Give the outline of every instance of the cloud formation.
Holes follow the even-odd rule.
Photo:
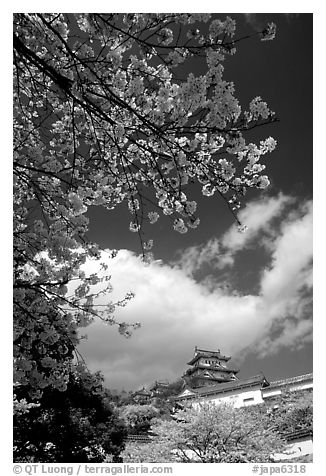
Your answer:
[[[179,258],[175,264],[179,266],[189,275],[195,275],[203,266],[208,264],[217,269],[233,266],[236,253],[245,249],[251,246],[257,246],[258,239],[260,245],[266,246],[270,241],[265,239],[273,233],[272,225],[275,219],[279,217],[289,205],[293,204],[294,198],[280,194],[275,197],[264,196],[264,198],[250,202],[246,207],[239,212],[238,217],[240,221],[246,225],[247,229],[246,233],[239,233],[237,226],[235,225],[225,232],[223,236],[219,239],[215,237],[209,240],[204,245],[190,247],[178,254]]]
[[[251,225],[247,236],[241,235],[241,242],[230,230],[218,241],[212,241],[202,248],[214,252],[222,246],[228,248],[232,262],[236,266],[236,252],[259,239],[263,229],[268,239],[269,265],[261,271],[259,292],[243,295],[221,287],[210,288],[204,281],[198,282],[187,269],[155,262],[147,266],[129,250],[121,250],[116,258],[108,261],[114,292],[108,298],[120,298],[129,291],[135,292],[136,296],[127,306],[116,313],[117,319],[130,322],[140,321],[142,325],[129,340],[120,336],[115,329],[96,322],[86,329],[89,338],[80,345],[80,350],[92,370],[101,370],[105,375],[107,385],[111,388],[135,389],[161,378],[173,380],[182,374],[186,367],[187,359],[191,358],[194,346],[211,349],[220,348],[223,353],[238,356],[253,348],[263,355],[271,354],[283,346],[290,347],[299,346],[311,340],[312,326],[310,314],[312,279],[312,205],[309,201],[284,218],[280,218],[281,211],[294,202],[291,198],[280,195],[275,198],[252,203],[243,212],[246,222]],[[272,221],[277,215],[282,222],[277,236],[273,232]],[[87,272],[95,272],[95,262],[86,263]],[[197,265],[204,256],[199,253],[197,259]],[[105,303],[105,297],[100,297],[101,303]]]

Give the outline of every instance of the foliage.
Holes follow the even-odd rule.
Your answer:
[[[186,373],[183,377],[187,387],[195,389],[195,388],[200,387],[203,383],[203,379],[199,376],[193,375],[189,375]]]
[[[197,407],[188,408],[178,413],[176,420],[156,420],[151,429],[157,435],[149,445],[140,445],[132,444],[128,445],[122,454],[123,461],[130,462],[199,462],[204,463],[265,462],[272,461],[271,455],[276,452],[281,452],[285,443],[271,425],[267,414],[259,411],[255,408],[249,407],[237,409],[231,404],[222,404],[216,405],[209,403],[203,403]]]
[[[166,398],[180,394],[183,389],[185,385],[184,379],[180,378],[175,381],[168,383],[168,385],[164,388],[160,392],[163,397]]]
[[[241,39],[235,36],[235,22],[227,16],[225,20],[206,14],[35,14],[16,13],[14,18],[14,333],[15,381],[30,388],[29,398],[36,401],[46,389],[53,388],[64,391],[68,385],[72,359],[78,343],[78,329],[96,317],[111,325],[117,325],[121,334],[129,336],[132,328],[139,328],[139,323],[117,322],[113,314],[117,306],[125,305],[132,296],[132,292],[115,303],[108,298],[112,289],[106,265],[102,264],[103,274],[86,275],[81,267],[87,259],[101,260],[99,247],[87,240],[88,222],[86,212],[90,206],[102,206],[110,211],[125,202],[131,214],[130,230],[139,234],[144,255],[153,243],[145,240],[143,230],[145,222],[155,223],[161,214],[171,218],[174,229],[183,233],[199,224],[196,202],[188,197],[192,183],[199,184],[205,196],[219,195],[234,215],[247,188],[266,188],[269,182],[260,159],[275,148],[276,142],[270,136],[257,144],[245,142],[248,131],[277,120],[261,97],[255,98],[243,109],[235,95],[234,85],[223,78],[225,58],[234,54]],[[101,281],[105,287],[99,292],[107,296],[107,305],[97,307],[95,288]],[[275,25],[271,24],[258,35],[264,41],[275,37]],[[202,74],[186,73],[192,60],[201,65]]]
[[[178,380],[169,383],[165,386],[159,389],[159,391],[152,397],[151,401],[154,406],[160,410],[160,414],[168,416],[173,411],[174,405],[174,401],[173,396],[180,394],[184,386],[184,380],[180,378]]]
[[[120,408],[120,417],[124,422],[128,430],[128,434],[136,434],[147,433],[150,427],[151,420],[159,415],[159,410],[152,405],[145,405],[135,404],[133,405],[127,405]]]
[[[276,399],[273,401],[273,410],[271,414],[271,417],[279,432],[286,434],[293,433],[302,430],[306,430],[308,431],[313,429],[313,398],[312,393],[308,391],[304,392],[295,392],[288,390]]]
[[[77,364],[70,373],[66,391],[61,392],[57,389],[49,388],[45,389],[38,405],[23,411],[16,412],[14,419],[14,459],[18,462],[100,462],[110,457],[114,461],[119,461],[119,454],[123,447],[126,434],[126,429],[123,421],[119,419],[102,384],[103,379],[99,373],[91,374],[83,365]],[[17,401],[22,402],[24,393],[26,389],[22,386],[17,388]]]
[[[117,392],[115,396],[116,403],[118,407],[127,405],[132,404],[134,404],[133,392],[132,390],[126,391],[127,390],[124,390]]]

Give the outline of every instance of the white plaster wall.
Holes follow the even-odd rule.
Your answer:
[[[291,391],[297,391],[301,390],[312,389],[313,387],[313,383],[311,380],[310,382],[294,383],[290,384],[286,386],[274,388],[269,389],[268,387],[262,390],[263,397],[270,397],[279,395],[287,388]]]
[[[281,454],[279,453],[272,455],[276,458],[280,460],[290,459],[297,457],[306,455],[313,454],[313,442],[311,437],[307,438],[303,438],[292,443],[288,445],[286,452]]]
[[[260,388],[254,389],[250,388],[247,392],[242,389],[217,396],[215,395],[209,396],[203,396],[200,401],[203,402],[211,402],[216,404],[225,403],[231,403],[237,408],[244,406],[255,405],[263,402],[263,400]],[[195,401],[193,404],[194,408],[201,404],[199,401]],[[251,402],[244,402],[244,399],[254,398]]]
[[[282,392],[281,389],[275,389],[267,390],[269,389],[264,389],[262,392],[263,398],[271,397],[281,395]]]
[[[257,388],[241,389],[235,390],[224,393],[217,395],[211,395],[203,396],[198,400],[190,403],[195,407],[199,405],[199,401],[204,402],[213,402],[217,404],[222,402],[226,403],[233,403],[236,408],[263,403],[265,398],[276,396],[281,394],[285,387],[278,387],[273,389],[256,387]],[[307,382],[297,383],[295,382],[288,386],[289,389],[295,391],[299,390],[303,390],[313,388],[313,384],[312,380]],[[253,398],[253,401],[249,402],[244,402],[244,400],[249,398]]]
[[[309,382],[304,382],[297,384],[299,383],[294,384],[290,386],[291,390],[301,390],[313,388],[313,382],[311,381]]]

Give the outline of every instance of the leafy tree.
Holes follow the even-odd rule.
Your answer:
[[[271,399],[264,405],[265,411],[269,416],[271,424],[275,427],[279,434],[283,436],[286,440],[295,435],[299,437],[313,432],[313,397],[312,392],[308,390],[302,391],[293,391],[288,388],[279,395]],[[297,462],[312,462],[312,454],[291,458],[291,454],[289,451],[289,461],[294,463]],[[293,442],[290,438],[289,443]]]
[[[86,259],[100,260],[100,248],[87,240],[88,222],[86,212],[90,206],[102,206],[110,211],[125,202],[131,214],[130,230],[139,234],[144,256],[149,260],[152,242],[144,237],[144,223],[155,223],[161,214],[170,217],[174,229],[181,233],[199,225],[195,201],[188,197],[192,183],[199,185],[206,196],[216,195],[224,201],[235,218],[242,197],[248,188],[264,189],[269,183],[260,159],[275,148],[276,141],[269,137],[257,144],[245,142],[248,131],[276,120],[275,115],[259,96],[243,109],[235,95],[234,85],[223,78],[225,58],[235,53],[241,39],[235,36],[235,23],[229,16],[222,20],[207,14],[28,14],[14,14],[14,281],[15,381],[31,390],[30,399],[36,400],[48,388],[67,389],[72,359],[78,341],[77,330],[97,317],[110,325],[117,325],[121,334],[128,336],[138,323],[117,322],[114,317],[116,307],[127,303],[132,297],[131,293],[116,302],[109,301],[111,286],[106,265],[102,264],[103,275],[86,275],[81,268]],[[107,306],[100,307],[95,304],[95,288],[101,281],[105,287],[100,291],[108,296]],[[274,38],[276,25],[270,24],[257,36],[264,41]],[[193,60],[201,63],[202,74],[187,73]]]
[[[145,405],[135,404],[133,405],[128,405],[121,407],[119,413],[122,420],[124,421],[129,433],[132,434],[138,434],[147,433],[150,427],[151,420],[155,417],[158,417],[159,410],[152,405]]]
[[[131,390],[127,391],[125,390],[121,390],[117,395],[117,405],[118,407],[127,405],[132,404],[134,404],[133,393],[133,391]]]
[[[276,426],[279,432],[283,434],[289,434],[303,430],[312,431],[313,427],[313,394],[309,391],[299,392],[295,392],[288,390],[275,399],[269,408],[272,421]]]
[[[149,445],[140,445],[132,444],[128,445],[122,454],[123,460],[127,462],[184,462],[188,463],[197,462],[205,463],[264,462],[273,461],[271,454],[283,451],[285,443],[271,425],[267,414],[251,407],[237,409],[229,404],[221,404],[217,405],[205,403],[195,408],[188,408],[179,412],[175,420],[156,420],[151,429],[157,435]]]
[[[166,387],[162,389],[161,393],[163,397],[168,398],[168,397],[180,394],[183,389],[185,385],[184,379],[180,378],[175,381],[169,383]]]
[[[109,458],[114,461],[119,461],[119,455],[124,446],[124,440],[127,432],[124,424],[112,406],[110,396],[103,387],[103,379],[100,373],[91,374],[83,365],[79,364],[70,372],[66,390],[62,391],[48,387],[44,391],[38,405],[35,404],[26,409],[26,401],[23,397],[27,390],[23,386],[17,389],[16,405],[17,409],[14,418],[14,459],[18,462],[101,462]]]
[[[184,376],[184,380],[187,386],[187,387],[194,388],[199,387],[202,385],[203,381],[199,376],[193,375],[189,375],[185,374]]]
[[[160,388],[160,391],[156,395],[151,398],[151,403],[159,410],[161,415],[169,416],[173,411],[174,405],[175,407],[174,400],[173,396],[180,394],[185,384],[184,379],[180,378],[173,382],[168,383],[165,387]]]

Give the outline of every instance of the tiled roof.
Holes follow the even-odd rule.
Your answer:
[[[167,380],[159,380],[161,381],[156,380],[149,388],[149,390],[153,390],[165,388],[169,386],[169,381]]]
[[[313,436],[313,432],[312,428],[306,428],[298,430],[288,433],[284,433],[283,435],[286,439],[288,442],[293,441],[294,441],[300,438],[311,437]]]
[[[143,388],[139,390],[135,392],[134,392],[133,396],[141,395],[142,396],[151,396],[151,393],[147,390],[144,388]]]
[[[142,435],[139,435],[135,434],[136,435],[127,435],[126,440],[128,442],[132,442],[147,443],[151,441],[151,437],[150,436],[146,434]]]
[[[199,365],[198,365],[186,370],[188,371],[185,373],[190,374],[194,372],[198,369],[207,370],[216,370],[227,373],[238,373],[239,371],[239,369],[232,369],[220,366]]]
[[[270,388],[278,387],[283,386],[294,383],[298,383],[313,379],[313,373],[308,373],[310,374],[306,374],[288,378],[283,379],[270,382]]]
[[[222,355],[219,350],[217,351],[202,350],[195,348],[195,353],[193,357],[187,364],[189,365],[193,365],[198,359],[202,357],[205,358],[216,357],[222,360],[226,361],[230,360],[231,357],[227,357]]]
[[[205,387],[201,387],[193,389],[188,389],[196,395],[190,395],[184,397],[180,396],[180,399],[187,398],[196,398],[196,396],[202,396],[207,395],[224,393],[230,391],[242,388],[250,387],[259,384],[263,387],[270,385],[266,379],[263,374],[259,374],[250,378],[222,383]],[[174,398],[179,399],[179,395]]]

